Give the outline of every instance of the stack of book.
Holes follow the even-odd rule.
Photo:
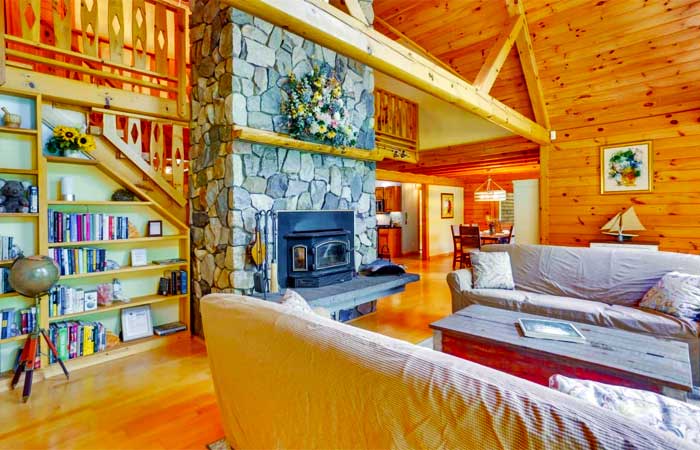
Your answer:
[[[0,311],[1,318],[0,339],[5,339],[20,335],[28,334],[33,330],[37,320],[37,312],[36,307],[32,307],[19,310],[19,311],[14,308],[8,308]]]
[[[91,290],[85,291],[84,289],[61,285],[55,285],[49,293],[49,317],[56,317],[68,314],[78,313],[97,309],[97,290]]]
[[[106,336],[106,327],[100,322],[67,321],[61,322],[51,323],[49,327],[49,338],[56,347],[58,355],[62,360],[67,360],[100,352],[105,350],[107,341]],[[49,363],[56,363],[55,357],[49,352]]]
[[[0,236],[0,260],[8,260],[15,259],[18,255],[18,250],[14,243],[14,237],[10,236]]]
[[[106,249],[96,248],[56,248],[51,250],[51,256],[58,264],[61,269],[61,275],[67,275],[100,272],[105,270],[106,262]]]
[[[10,286],[9,279],[10,269],[6,267],[0,267],[0,294],[9,293],[15,290]]]
[[[188,279],[186,270],[176,270],[165,273],[168,276],[160,278],[159,287],[158,291],[160,295],[176,295],[187,294]]]
[[[48,210],[49,236],[49,242],[52,243],[92,241],[107,240],[128,239],[129,219],[125,216],[113,216],[105,214],[75,213],[66,213],[53,210]]]

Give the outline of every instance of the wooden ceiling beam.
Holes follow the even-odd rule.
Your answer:
[[[541,125],[547,129],[551,128],[549,116],[547,111],[536,59],[527,20],[523,21],[523,25],[519,34],[516,40],[516,44],[532,107],[537,123]],[[523,0],[506,0],[508,11],[512,17],[521,17],[525,19],[525,12],[523,4]]]
[[[428,51],[402,32],[391,25],[391,24],[379,17],[375,17],[375,30],[377,24],[384,28],[389,32],[397,37],[397,41],[421,53],[426,57],[441,66],[455,75],[461,77],[461,75],[452,67]]]
[[[370,24],[358,1],[359,0],[343,0],[347,8],[350,15],[361,22],[366,25],[370,25]]]
[[[224,4],[232,6],[311,40],[389,75],[494,123],[514,133],[541,144],[549,143],[549,129],[533,121],[494,98],[480,92],[472,85],[456,76],[424,56],[420,55],[367,26],[360,21],[330,5],[310,0],[223,0]]]
[[[521,14],[511,18],[504,28],[498,39],[489,52],[485,62],[482,66],[474,82],[474,86],[480,91],[484,93],[489,93],[499,74],[517,38],[520,34],[523,26],[524,18]]]
[[[437,185],[462,187],[462,184],[458,179],[446,177],[433,176],[387,170],[378,168],[376,171],[376,178],[377,180],[407,183],[414,183],[430,185]]]

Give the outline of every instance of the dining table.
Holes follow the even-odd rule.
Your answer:
[[[507,242],[510,236],[509,232],[496,232],[492,233],[488,230],[480,231],[480,237],[483,243],[487,244],[498,243],[505,241]]]

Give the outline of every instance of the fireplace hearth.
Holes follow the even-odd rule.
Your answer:
[[[278,240],[277,244],[279,265],[277,269],[281,287],[305,288],[310,287],[320,287],[352,280],[355,274],[354,235],[354,211],[279,211],[278,216]]]

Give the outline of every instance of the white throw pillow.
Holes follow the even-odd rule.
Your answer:
[[[297,312],[308,314],[316,314],[322,317],[330,318],[330,313],[325,308],[321,307],[312,308],[304,298],[297,292],[291,289],[287,289],[280,302],[283,305]]]
[[[589,403],[620,414],[639,423],[641,429],[651,427],[664,432],[668,432],[693,444],[700,446],[700,408],[680,401],[651,392],[619,386],[609,385],[597,382],[568,378],[561,375],[553,375],[549,381],[550,387],[571,396]]]
[[[510,258],[508,252],[471,252],[470,256],[473,274],[473,285],[474,289],[504,289],[511,290],[515,289]]]
[[[697,321],[700,317],[700,276],[681,273],[679,272],[670,272],[663,276],[646,294],[640,303],[640,307],[652,309],[672,315]]]

